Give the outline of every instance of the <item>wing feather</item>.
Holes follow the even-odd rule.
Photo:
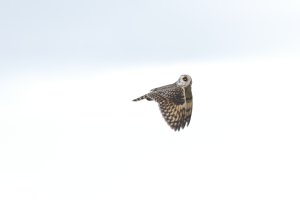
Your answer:
[[[187,123],[188,125],[190,118],[191,111],[190,113],[186,113],[186,109],[191,110],[190,107],[191,106],[187,107],[183,89],[179,87],[172,88],[170,88],[162,90],[158,90],[150,92],[150,93],[146,95],[152,99],[153,99],[157,102],[158,102],[161,113],[165,120],[171,128],[175,130],[176,131],[184,128]]]

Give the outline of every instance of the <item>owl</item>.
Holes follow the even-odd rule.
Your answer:
[[[152,89],[149,93],[142,96],[133,100],[134,101],[139,101],[145,99],[149,101],[153,100],[157,102],[163,117],[170,127],[176,131],[183,129],[185,125],[189,125],[191,119],[193,102],[192,101],[192,93],[191,89],[192,81],[191,77],[188,75],[181,75],[175,83],[156,88]]]

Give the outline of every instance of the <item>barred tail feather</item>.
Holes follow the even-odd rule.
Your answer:
[[[153,100],[146,95],[144,95],[140,97],[133,100],[134,101],[139,101],[145,99],[147,99],[149,101]]]

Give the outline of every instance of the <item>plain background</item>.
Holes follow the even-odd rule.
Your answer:
[[[247,199],[300,199],[300,175],[300,134],[300,96],[299,92],[300,60],[300,1],[232,1],[118,1],[22,1],[16,0],[0,2],[0,199],[28,199],[32,200],[57,199]],[[193,79],[194,108],[190,126],[179,132],[172,131],[162,118],[157,105],[149,101],[134,102],[130,101],[144,94],[152,88],[175,82],[181,74],[190,74]]]

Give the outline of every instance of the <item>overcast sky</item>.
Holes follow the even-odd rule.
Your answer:
[[[107,1],[88,0],[84,1],[57,0],[49,1],[38,1],[30,0],[26,1],[14,0],[12,1],[2,1],[0,5],[0,24],[1,28],[0,37],[0,62],[9,65],[24,63],[29,65],[38,64],[41,68],[44,64],[51,63],[57,64],[62,62],[73,63],[115,63],[160,61],[213,60],[226,57],[232,57],[299,52],[300,41],[299,37],[300,33],[300,5],[299,0],[275,1],[261,0],[243,1],[229,0],[225,1],[221,0],[201,1],[203,0],[169,1],[154,0],[150,1],[125,1],[121,0]]]
[[[114,200],[125,199],[136,200],[145,199],[204,200],[277,199],[299,200],[300,196],[299,191],[300,167],[299,154],[300,130],[299,59],[283,58],[251,60],[229,62],[183,63],[153,67],[130,68],[107,71],[100,70],[75,72],[70,69],[53,73],[28,73],[23,76],[1,80],[0,89],[1,94],[0,103],[0,198],[7,200],[23,200],[108,199]],[[145,94],[152,88],[175,82],[182,73],[189,73],[193,79],[193,113],[190,126],[179,132],[174,132],[164,121],[155,102],[144,101],[132,102],[131,100]]]
[[[89,199],[118,200],[122,199],[139,200],[200,200],[258,200],[275,199],[300,200],[300,175],[300,125],[300,92],[300,55],[300,1],[259,0],[245,1],[236,0],[171,1],[72,1],[68,0],[52,1],[29,1],[12,0],[0,2],[0,200],[74,200]],[[179,132],[172,131],[163,119],[155,102],[132,102],[131,100],[147,93],[150,89],[175,82],[181,74],[190,74],[193,80],[193,113],[190,126]]]

